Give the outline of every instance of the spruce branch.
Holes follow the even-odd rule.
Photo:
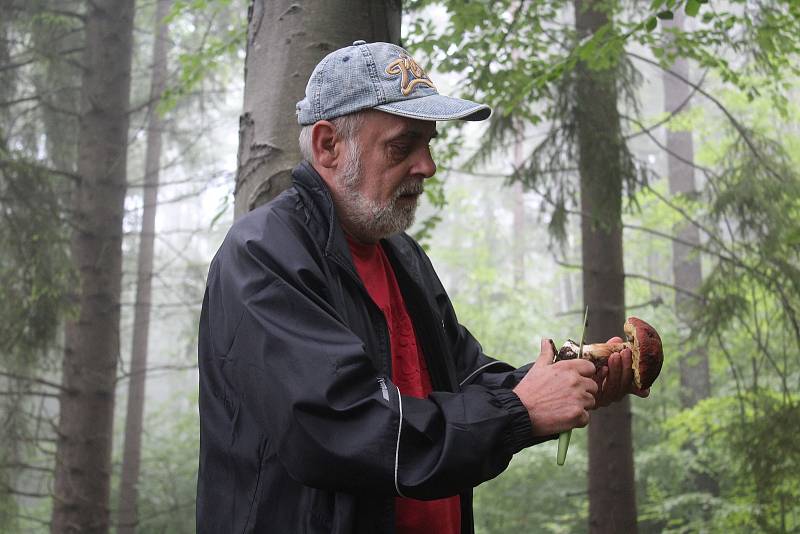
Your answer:
[[[680,114],[697,92],[696,88],[692,88],[692,90],[682,102],[673,110],[668,113],[668,115],[650,126],[644,126],[643,123],[632,118],[621,114],[621,118],[634,122],[641,128],[640,131],[629,134],[622,137],[627,141],[635,138],[641,135],[647,135],[652,138],[651,132],[668,123],[679,114]],[[697,85],[702,85],[708,72],[707,68],[702,74],[700,79]]]
[[[60,391],[70,391],[59,384],[39,378],[22,375],[17,374],[5,371],[0,371],[0,376],[23,382],[30,382],[49,387],[56,389]]]
[[[769,173],[779,180],[783,180],[782,176],[772,168],[754,144],[749,134],[742,124],[738,121],[721,101],[700,87],[683,76],[676,73],[653,60],[632,52],[626,52],[629,56],[649,64],[654,65],[663,70],[667,73],[693,88],[699,93],[704,96],[714,104],[724,114],[747,145],[755,157]]]

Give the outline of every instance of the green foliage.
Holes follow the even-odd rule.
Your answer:
[[[539,286],[549,287],[553,285],[552,273],[538,273],[535,267],[539,254],[548,254],[545,247],[525,252],[527,264],[532,265],[526,279],[515,283],[510,266],[513,262],[514,246],[510,228],[502,222],[498,215],[503,209],[500,203],[503,198],[513,194],[507,189],[501,188],[499,180],[481,177],[454,176],[446,182],[448,206],[442,213],[442,221],[429,246],[436,269],[449,275],[444,281],[460,320],[482,344],[486,353],[518,365],[529,363],[538,355],[540,336],[546,335],[556,336],[551,313],[554,305],[552,292],[542,290]],[[545,242],[543,232],[530,230],[526,238],[530,243]]]
[[[798,140],[768,96],[750,100],[740,91],[716,91],[717,97],[725,110],[696,108],[681,117],[672,127],[695,130],[697,163],[708,178],[700,195],[676,197],[665,203],[665,192],[653,187],[642,200],[642,226],[666,232],[677,221],[690,219],[701,228],[707,270],[698,305],[693,319],[694,337],[684,342],[705,347],[709,352],[716,395],[683,412],[673,405],[662,423],[650,426],[647,435],[661,436],[636,459],[643,491],[640,519],[653,531],[679,532],[724,531],[788,532],[797,530],[797,446],[792,440],[799,427],[796,391],[800,370],[797,326],[799,249],[796,241],[800,220],[797,215],[800,181],[796,172]],[[717,491],[688,491],[699,476],[713,481]],[[798,108],[791,106],[786,122],[794,122]],[[674,346],[667,354],[680,354],[684,346]],[[662,206],[651,213],[653,202]],[[774,132],[782,132],[778,142]],[[737,118],[733,124],[727,114]]]
[[[47,468],[48,460],[36,445],[36,438],[49,430],[41,431],[36,424],[36,412],[42,417],[44,403],[32,392],[55,393],[51,384],[37,381],[37,377],[55,367],[52,349],[60,333],[62,320],[72,309],[71,298],[76,278],[69,261],[67,228],[60,217],[64,214],[63,197],[59,189],[63,180],[41,164],[20,154],[0,151],[0,249],[4,250],[0,258],[0,336],[4,341],[0,356],[0,416],[0,423],[4,437],[0,452],[0,495],[6,497],[8,491],[26,491],[32,494],[39,493],[41,471],[20,466],[25,464]],[[21,504],[12,498],[0,498],[0,529],[12,531],[20,527]],[[26,505],[24,515],[36,516],[34,506],[46,509],[49,502],[40,501],[37,506]]]
[[[665,343],[666,364],[650,400],[633,402],[640,532],[789,532],[798,530],[798,450],[795,437],[800,426],[796,392],[800,381],[800,277],[800,203],[798,109],[792,98],[797,88],[800,42],[800,3],[789,1],[755,3],[736,0],[723,5],[702,0],[653,0],[647,9],[616,2],[607,3],[615,21],[592,37],[578,41],[567,13],[573,5],[563,2],[411,2],[412,10],[432,5],[445,9],[451,18],[443,30],[421,17],[412,20],[410,45],[440,71],[458,73],[462,95],[492,104],[494,111],[481,145],[467,161],[471,172],[507,156],[509,145],[527,139],[537,124],[549,125],[546,136],[528,151],[523,163],[503,167],[510,181],[521,181],[544,200],[547,212],[541,216],[560,245],[568,244],[577,193],[573,123],[569,123],[573,69],[582,61],[590,70],[623,69],[618,85],[633,138],[665,123],[671,130],[694,130],[696,169],[703,187],[699,194],[670,196],[650,164],[637,161],[627,189],[632,208],[625,216],[626,303],[646,306],[640,314],[657,326]],[[531,531],[584,531],[585,503],[548,498],[583,486],[583,474],[572,471],[566,479],[548,471],[534,450],[515,460],[506,473],[476,490],[477,521],[480,532]],[[510,346],[525,354],[524,339],[508,344],[518,328],[561,330],[560,322],[538,315],[533,326],[512,318],[540,305],[504,294],[506,271],[472,246],[497,229],[486,215],[480,227],[467,223],[458,243],[471,258],[457,263],[455,278],[470,296],[453,296],[461,318],[492,353],[505,357]],[[689,111],[673,116],[640,117],[634,66],[656,64],[668,69],[678,57],[691,60],[703,73]],[[695,301],[691,330],[674,314],[670,236],[675,226],[689,221],[700,229],[705,281]],[[709,354],[714,396],[687,410],[680,407],[679,359],[699,346]],[[467,213],[470,203],[450,196],[450,208]],[[683,31],[671,23],[685,15],[695,18]],[[553,285],[553,280],[541,280],[539,288]],[[639,52],[644,45],[656,60]],[[505,250],[495,242],[488,250]],[[540,514],[534,505],[547,502]]]
[[[171,35],[182,44],[182,49],[177,58],[179,69],[179,78],[178,83],[167,88],[159,104],[159,112],[163,113],[174,108],[180,100],[198,90],[199,86],[216,77],[230,75],[230,68],[236,61],[244,48],[248,26],[242,24],[237,14],[246,9],[243,0],[178,0],[173,3],[171,11],[165,21],[171,26]],[[197,29],[202,29],[199,42]]]
[[[643,508],[642,519],[651,524],[660,524],[665,532],[733,531],[774,532],[792,532],[799,528],[797,517],[800,488],[800,449],[795,438],[800,422],[797,397],[786,398],[766,392],[741,396],[720,396],[703,400],[691,409],[682,411],[669,418],[663,425],[663,438],[649,454],[656,456],[662,468],[659,476],[648,477],[647,491],[650,498]],[[691,473],[702,473],[714,478],[719,484],[719,495],[682,492]]]
[[[476,534],[503,534],[511,532],[530,532],[556,534],[565,534],[583,531],[588,517],[588,501],[584,482],[586,474],[586,431],[576,430],[573,434],[568,458],[563,468],[555,464],[556,449],[555,442],[544,444],[524,451],[516,456],[508,470],[497,478],[478,487],[475,492],[475,507],[480,511],[476,515]]]
[[[458,73],[462,95],[491,105],[494,111],[479,147],[466,161],[465,168],[473,170],[504,151],[512,143],[524,140],[531,127],[543,122],[551,125],[547,136],[525,155],[524,159],[509,175],[509,182],[521,181],[524,185],[547,199],[551,233],[557,241],[564,240],[566,213],[579,208],[577,173],[577,127],[575,122],[576,68],[579,64],[598,77],[613,77],[623,100],[636,109],[634,91],[639,78],[623,55],[626,38],[613,24],[604,25],[592,38],[580,39],[574,28],[564,23],[564,11],[573,7],[569,2],[515,2],[507,1],[486,3],[436,2],[445,7],[449,16],[448,25],[442,30],[434,27],[421,17],[412,21],[407,46],[427,56],[426,62],[438,71]],[[646,183],[646,168],[636,165],[621,139],[610,144],[619,148],[619,174],[632,201],[639,184]],[[430,2],[415,2],[409,7],[413,10],[428,6]]]
[[[472,177],[452,173],[446,183],[448,204],[430,246],[431,257],[452,299],[460,320],[481,343],[486,353],[517,365],[524,365],[537,357],[540,336],[552,337],[557,344],[578,335],[579,316],[559,316],[558,281],[565,273],[542,267],[550,260],[545,227],[533,223],[526,228],[526,241],[523,245],[527,268],[524,281],[515,285],[510,267],[514,249],[512,229],[507,222],[509,200],[518,194],[502,186],[501,180],[484,176]],[[476,531],[483,534],[512,532],[563,533],[584,531],[588,512],[586,488],[586,430],[576,430],[573,435],[569,456],[564,467],[556,466],[556,442],[551,442],[536,446],[515,456],[507,470],[498,477],[479,486],[474,492]],[[536,216],[531,209],[530,220]]]
[[[797,239],[800,226],[800,175],[796,170],[800,161],[795,149],[800,141],[796,134],[787,134],[781,123],[782,110],[772,108],[768,96],[750,102],[735,93],[725,98],[729,110],[752,125],[746,130],[733,126],[723,117],[721,123],[708,120],[703,127],[721,134],[704,146],[698,156],[718,170],[709,182],[705,196],[695,202],[706,205],[706,228],[723,228],[708,244],[722,259],[713,266],[702,290],[709,310],[700,319],[703,335],[720,335],[733,329],[745,328],[752,337],[757,352],[773,362],[768,364],[785,380],[800,369],[796,363],[778,363],[789,348],[800,352],[800,268],[800,250]],[[776,126],[784,132],[780,140],[772,138],[771,132]],[[789,122],[799,110],[792,106]]]
[[[198,436],[197,391],[190,395],[182,392],[173,395],[160,405],[148,419],[139,487],[139,509],[140,523],[138,529],[142,534],[168,532],[176,534],[196,532],[195,523],[195,502],[199,448]]]
[[[4,341],[2,364],[13,369],[29,369],[35,365],[38,354],[43,354],[52,343],[58,330],[60,319],[69,306],[68,298],[76,280],[68,262],[66,228],[59,216],[64,211],[58,189],[59,180],[37,163],[6,152],[0,152],[0,239],[0,246],[5,252],[0,259],[0,336]]]
[[[666,68],[678,57],[694,60],[699,67],[713,70],[726,82],[734,86],[751,100],[762,94],[769,97],[780,110],[785,110],[789,102],[787,96],[788,80],[800,73],[797,58],[800,53],[800,43],[797,38],[800,33],[800,4],[793,0],[782,0],[761,3],[753,10],[746,0],[734,0],[721,6],[704,0],[688,0],[684,2],[673,0],[653,0],[651,9],[683,10],[686,15],[695,17],[693,30],[680,30],[673,26],[663,27],[661,32],[636,32],[634,23],[627,23],[626,27],[639,43],[650,48]],[[733,54],[721,53],[725,49]]]
[[[70,265],[68,249],[67,200],[71,190],[77,141],[74,135],[80,71],[76,61],[83,32],[75,1],[34,0],[30,2],[6,2],[0,5],[0,197],[0,338],[4,339],[0,349],[0,427],[4,436],[0,441],[0,531],[11,532],[42,529],[39,519],[47,517],[50,502],[46,484],[51,460],[49,445],[37,440],[50,435],[51,427],[45,424],[59,387],[53,381],[40,379],[56,370],[55,352],[63,319],[72,311],[71,297],[77,279]],[[28,493],[28,499],[20,499],[14,492]]]

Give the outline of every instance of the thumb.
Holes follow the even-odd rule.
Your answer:
[[[542,338],[540,344],[540,354],[535,363],[534,366],[535,367],[553,364],[554,355],[555,356],[553,348],[554,346],[552,341],[548,338]]]

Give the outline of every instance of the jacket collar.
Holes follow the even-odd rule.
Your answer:
[[[303,192],[308,200],[305,204],[310,218],[316,226],[314,234],[318,236],[319,243],[326,256],[331,256],[341,261],[355,272],[354,266],[344,232],[338,220],[334,204],[328,187],[324,180],[309,162],[303,161],[293,169],[292,173],[295,185]],[[402,262],[416,283],[422,285],[419,274],[418,258],[413,249],[410,238],[404,232],[382,240],[383,245],[392,249]]]
[[[344,233],[336,215],[334,204],[329,190],[323,179],[309,162],[303,161],[293,169],[292,173],[295,185],[306,194],[308,200],[305,204],[310,217],[318,227],[321,247],[324,251],[326,256],[342,256],[350,262],[348,249]]]
[[[322,178],[309,162],[304,161],[292,171],[295,187],[303,198],[307,218],[306,223],[326,257],[331,259],[341,267],[349,271],[354,278],[360,282],[345,236],[337,217],[330,191]],[[422,273],[425,269],[421,264],[423,256],[418,245],[407,233],[398,233],[380,241],[391,262],[406,299],[406,304],[427,301],[427,305],[424,309],[435,310],[437,305],[428,285],[423,281]],[[458,387],[452,363],[440,363],[445,369],[440,369],[440,364],[434,364],[432,369],[439,369],[441,385],[448,384],[451,391],[456,391]],[[429,350],[443,354],[443,343],[439,342]],[[415,322],[415,327],[425,327]],[[438,322],[434,321],[430,324],[435,326]],[[450,362],[450,358],[445,358],[445,362]]]

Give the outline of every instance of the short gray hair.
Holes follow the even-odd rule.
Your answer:
[[[356,112],[351,114],[345,115],[329,120],[334,126],[338,135],[342,138],[349,141],[353,139],[358,131],[363,121],[363,112]],[[314,124],[302,126],[298,141],[301,154],[304,159],[314,164],[311,134]]]

